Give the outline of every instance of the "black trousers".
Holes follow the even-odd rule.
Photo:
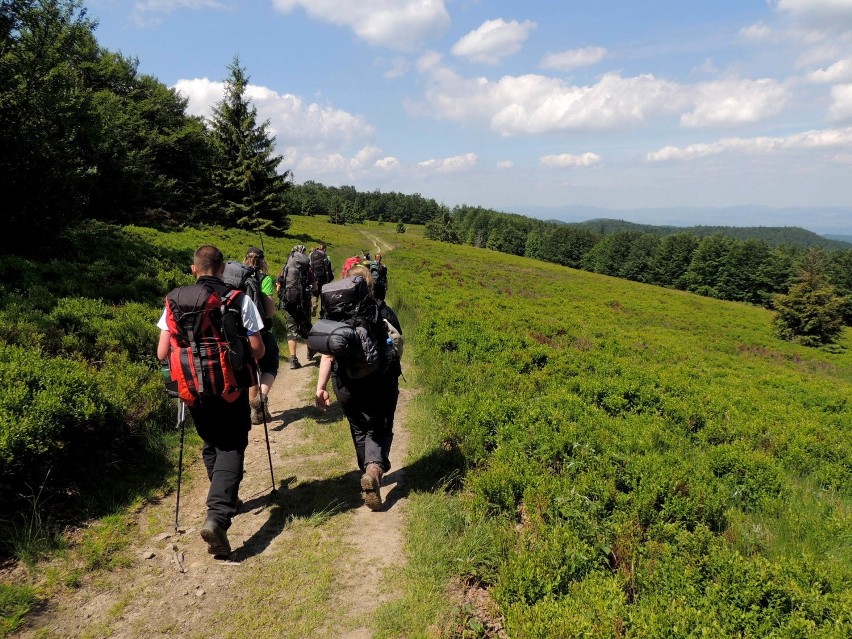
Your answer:
[[[220,396],[198,401],[195,406],[189,408],[197,431],[203,442],[202,455],[210,484],[207,499],[207,517],[225,529],[229,528],[233,517],[237,512],[239,486],[242,479],[245,451],[248,444],[248,433],[251,427],[248,394],[245,390],[234,402],[226,402]]]
[[[351,434],[356,453],[358,467],[363,472],[369,463],[379,463],[384,473],[391,468],[389,455],[393,438],[393,428],[394,416],[399,395],[397,374],[385,373],[378,376],[371,376],[358,380],[350,380],[341,375],[333,375],[334,390],[343,411],[349,422]]]

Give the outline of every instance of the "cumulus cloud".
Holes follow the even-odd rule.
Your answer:
[[[852,126],[838,129],[814,130],[783,137],[726,138],[715,142],[690,145],[685,147],[668,146],[646,155],[647,160],[654,162],[669,161],[688,161],[725,153],[738,153],[743,154],[766,153],[788,150],[804,150],[843,149],[852,144]]]
[[[388,170],[392,169],[396,167],[400,164],[398,158],[392,156],[388,156],[377,160],[374,164],[374,166],[381,169]]]
[[[290,94],[280,94],[268,88],[256,85],[247,85],[246,95],[257,108],[260,122],[269,118],[272,132],[283,143],[296,146],[309,145],[319,148],[329,145],[347,144],[355,140],[368,138],[375,130],[360,117],[339,109],[314,103],[307,103],[301,97]],[[194,115],[210,118],[215,103],[221,100],[224,94],[224,83],[202,78],[179,80],[174,88],[188,99],[188,111]]]
[[[724,126],[733,126],[757,122],[780,112],[789,96],[787,90],[775,80],[768,79],[750,80],[735,80],[731,79],[705,83],[698,86],[694,110],[681,116],[681,124],[690,128]]]
[[[387,70],[383,74],[384,77],[391,79],[402,77],[408,73],[410,66],[409,60],[401,56],[397,56],[389,61]],[[384,60],[380,62],[384,64]]]
[[[496,19],[487,21],[463,37],[450,49],[454,55],[467,58],[472,61],[488,64],[498,64],[502,58],[518,52],[531,31],[537,27],[536,23],[528,20],[521,23],[515,20],[507,22],[502,19]]]
[[[542,166],[554,168],[567,168],[590,167],[601,163],[602,159],[598,154],[587,152],[580,155],[565,154],[541,156],[539,160]]]
[[[596,64],[605,58],[607,54],[607,49],[597,46],[588,46],[582,48],[547,54],[540,62],[540,67],[546,69],[551,69],[567,71]]]
[[[681,85],[659,79],[650,74],[626,78],[616,74],[605,74],[597,84],[589,86],[571,86],[559,79],[533,74],[518,76],[505,76],[494,82],[483,77],[466,79],[439,65],[430,69],[431,79],[426,95],[435,116],[452,120],[488,119],[492,129],[505,136],[521,134],[537,134],[571,130],[612,129],[634,125],[653,115],[676,112],[691,105]]]
[[[852,0],[769,0],[778,10],[789,13],[806,26],[828,32],[839,32],[848,29],[852,24]]]
[[[312,175],[339,174],[350,175],[364,170],[376,164],[375,158],[382,153],[380,148],[369,145],[360,149],[350,158],[341,153],[330,153],[322,155],[307,155],[300,158],[298,164],[298,172]]]
[[[354,2],[347,0],[273,0],[273,4],[280,12],[287,13],[300,7],[312,18],[350,28],[362,39],[371,44],[402,51],[412,51],[428,38],[442,33],[451,21],[442,0],[361,0]]]
[[[140,26],[150,25],[159,23],[163,16],[180,9],[186,9],[197,10],[209,8],[216,9],[227,9],[228,5],[218,0],[146,0],[134,3],[132,13],[134,21]]]
[[[505,169],[509,169],[513,168],[514,164],[513,161],[509,160],[504,160],[502,161],[498,161],[496,165],[498,169],[504,170]]]
[[[744,27],[739,30],[740,35],[750,40],[755,40],[759,41],[768,39],[772,34],[772,30],[764,22],[759,22],[749,26]]]
[[[852,119],[852,84],[832,86],[831,94],[832,102],[829,113],[830,118],[835,121],[844,121]]]
[[[478,154],[472,153],[439,159],[431,159],[424,161],[418,163],[418,166],[425,169],[433,170],[439,173],[451,173],[469,170],[475,167],[478,161]]]
[[[852,80],[852,58],[847,58],[836,62],[825,69],[819,69],[808,74],[808,80],[817,83],[837,83]]]

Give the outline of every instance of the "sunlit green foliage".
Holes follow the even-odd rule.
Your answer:
[[[505,533],[494,537],[492,556],[469,572],[489,585],[505,616],[509,636],[540,637],[692,636],[739,637],[843,636],[852,614],[852,491],[851,335],[844,331],[837,352],[813,351],[779,341],[771,334],[769,311],[504,256],[495,264],[492,253],[409,238],[387,260],[406,304],[420,319],[413,341],[417,364],[442,432],[443,448],[458,451],[471,517],[502,521]]]

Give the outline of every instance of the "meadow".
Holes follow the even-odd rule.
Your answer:
[[[434,636],[437,618],[451,618],[444,636],[486,637],[490,631],[474,610],[448,612],[447,583],[461,584],[489,593],[510,637],[847,637],[852,626],[852,334],[846,329],[837,348],[813,349],[782,342],[772,335],[770,311],[584,272],[491,251],[425,240],[418,226],[396,234],[394,224],[330,225],[322,218],[295,217],[288,238],[265,241],[270,264],[276,272],[293,244],[327,242],[335,268],[351,253],[372,247],[372,237],[388,244],[389,302],[401,315],[405,331],[408,384],[421,389],[410,425],[416,442],[411,465],[410,566],[400,580],[401,598],[382,609],[380,636]],[[189,281],[187,269],[194,247],[211,240],[236,259],[258,238],[246,232],[211,229],[164,233],[150,229],[97,226],[81,232],[74,246],[41,261],[2,258],[2,340],[0,363],[4,367],[0,459],[9,468],[56,468],[52,477],[69,477],[80,455],[112,478],[130,442],[155,454],[162,463],[147,485],[158,487],[173,481],[173,417],[159,387],[153,354],[161,297],[171,286]],[[112,494],[112,507],[120,510],[134,498]],[[95,438],[123,445],[86,447]],[[31,364],[33,346],[46,366]]]

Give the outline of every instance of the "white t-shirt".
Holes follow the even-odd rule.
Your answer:
[[[264,325],[263,320],[254,302],[246,295],[242,294],[241,315],[242,323],[246,330],[248,335],[250,336],[260,331]],[[157,325],[161,330],[168,331],[168,327],[166,319],[167,313],[165,307]]]

